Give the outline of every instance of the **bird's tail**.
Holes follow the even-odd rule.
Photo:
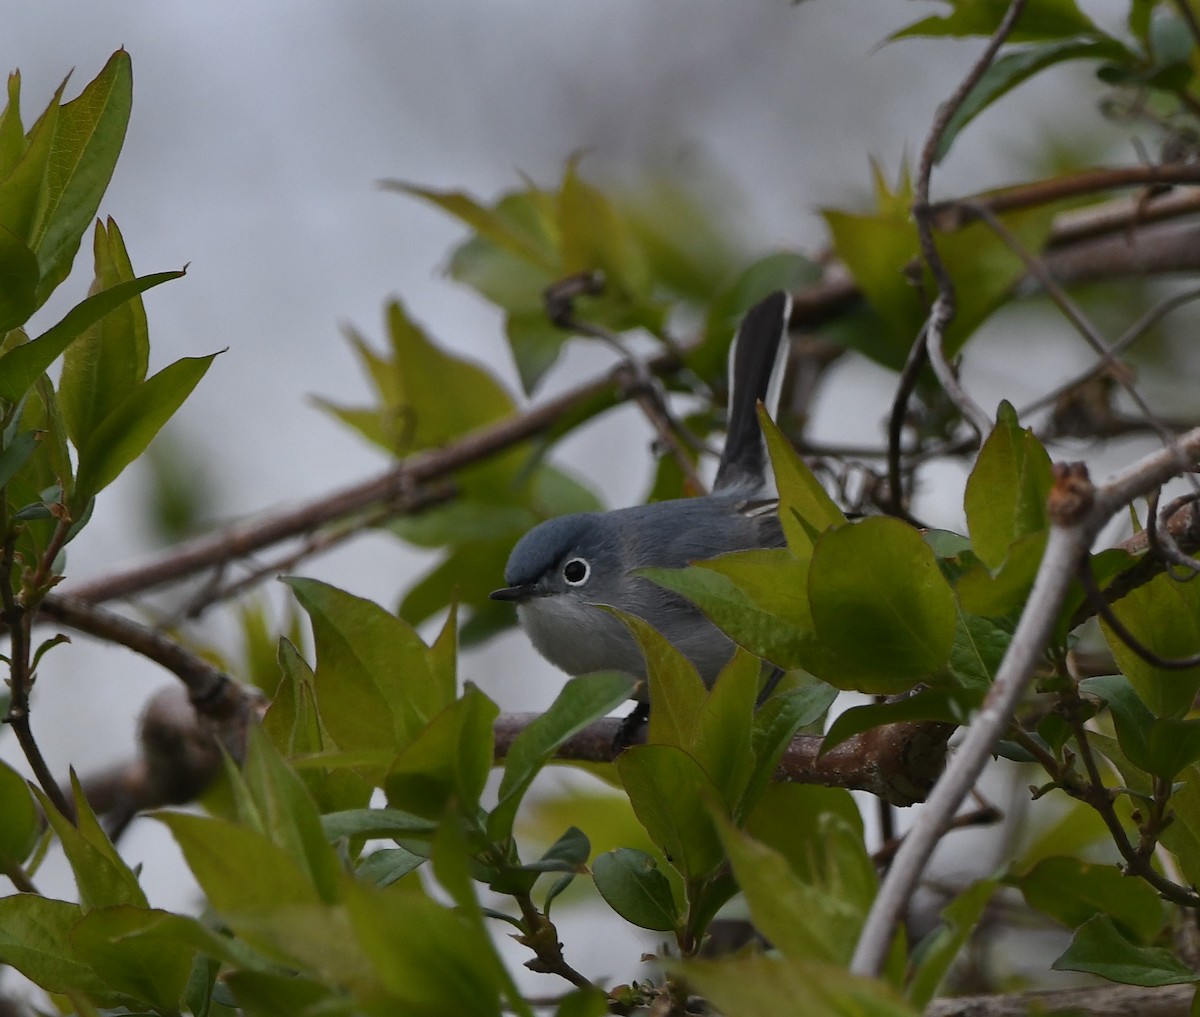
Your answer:
[[[761,400],[773,418],[777,412],[789,348],[785,339],[791,308],[791,297],[786,291],[775,291],[748,310],[731,345],[729,356],[729,396],[727,437],[714,482],[714,491],[737,488],[762,489],[767,483],[767,453],[756,411],[756,404]]]

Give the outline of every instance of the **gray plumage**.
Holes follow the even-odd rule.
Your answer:
[[[786,361],[786,326],[791,299],[777,291],[748,311],[730,353],[730,410],[726,444],[712,495],[674,500],[598,513],[582,513],[551,519],[528,532],[513,549],[505,570],[506,587],[493,593],[492,598],[516,602],[520,622],[536,648],[548,660],[571,675],[616,669],[644,679],[647,671],[641,651],[623,621],[598,606],[606,605],[645,619],[692,661],[708,686],[733,654],[734,644],[689,601],[635,574],[646,567],[679,568],[732,551],[783,546],[784,538],[772,505],[762,503],[770,491],[765,448],[755,406],[762,400],[773,414]]]

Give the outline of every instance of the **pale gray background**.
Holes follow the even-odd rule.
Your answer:
[[[432,208],[376,188],[388,176],[491,198],[529,177],[553,185],[570,153],[585,150],[584,173],[601,182],[633,181],[648,171],[685,181],[720,202],[749,253],[785,248],[818,252],[825,241],[817,206],[867,204],[870,156],[894,179],[903,153],[915,156],[936,105],[980,49],[979,41],[911,42],[875,48],[888,32],[936,6],[922,3],[675,0],[392,2],[369,0],[275,4],[38,0],[0,15],[0,70],[21,67],[28,123],[72,66],[71,97],[121,44],[133,55],[136,103],[126,147],[101,213],[116,217],[140,272],[191,265],[187,278],[147,295],[155,370],[176,358],[228,347],[172,426],[211,477],[220,518],[229,519],[318,494],[381,469],[384,459],[310,404],[314,393],[345,403],[364,402],[367,388],[338,330],[347,321],[379,342],[384,298],[398,294],[438,340],[491,364],[516,389],[497,313],[441,273],[460,228]],[[92,769],[128,754],[137,712],[149,692],[171,679],[131,655],[78,639],[48,659],[35,700],[35,726],[56,772]],[[1057,73],[1025,89],[976,126],[935,183],[943,196],[1007,181],[1047,136],[1092,147],[1101,123],[1079,104],[1075,74]],[[561,461],[601,479],[610,505],[641,498],[649,473],[645,426],[624,410],[566,445]],[[145,480],[133,469],[102,496],[92,528],[71,552],[71,578],[91,578],[147,552],[137,525]],[[386,538],[371,536],[302,570],[389,605],[428,561]],[[512,635],[463,660],[462,671],[508,710],[544,708],[561,679]],[[818,434],[847,441],[875,441],[894,379],[863,362],[846,362],[818,417]],[[980,401],[990,406],[1020,378],[1083,363],[1086,354],[1035,341],[980,350],[971,366]],[[166,834],[145,820],[133,826],[122,849],[140,864],[154,904],[188,907],[195,893]],[[636,950],[599,951],[600,935],[583,933],[592,945],[574,958],[589,975],[636,977]],[[607,351],[576,347],[545,385],[555,392],[612,362]],[[925,507],[936,523],[960,523],[961,476],[952,470],[930,474],[950,487]],[[85,252],[63,295],[35,324],[45,325],[86,291],[91,259]],[[71,893],[69,875],[51,863],[41,879],[54,893]],[[229,628],[216,623],[202,633],[232,646]],[[18,755],[9,736],[0,740],[5,759]]]

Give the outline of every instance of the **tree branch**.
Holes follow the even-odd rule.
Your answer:
[[[1187,1017],[1191,1012],[1191,1002],[1196,990],[1192,984],[1155,987],[1144,987],[1107,983],[1081,988],[1031,991],[1002,995],[991,995],[936,999],[924,1010],[924,1017],[1026,1017],[1030,1014],[1079,1013],[1094,1017]]]
[[[782,757],[772,778],[777,781],[813,784],[867,791],[895,805],[910,805],[923,800],[943,769],[949,737],[955,729],[953,725],[905,722],[887,725],[860,733],[821,755],[822,735],[796,735]],[[606,718],[593,723],[563,744],[555,754],[555,758],[568,761],[611,762],[619,753],[614,742],[623,718]],[[522,713],[501,715],[495,723],[496,759],[504,759],[514,740],[540,714]]]

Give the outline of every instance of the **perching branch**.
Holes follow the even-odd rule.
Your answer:
[[[822,735],[801,735],[794,737],[777,766],[773,779],[782,782],[805,783],[867,791],[895,805],[909,805],[922,801],[944,767],[948,739],[956,728],[949,724],[904,722],[886,725],[857,734],[821,756]],[[566,761],[611,762],[619,752],[613,745],[623,718],[607,718],[594,722],[562,745],[554,757]],[[495,723],[496,759],[504,758],[516,737],[540,714],[503,714]]]
[[[873,905],[855,951],[851,970],[872,976],[881,970],[893,932],[941,836],[948,828],[959,805],[977,781],[999,738],[1005,732],[1045,651],[1074,576],[1100,530],[1116,512],[1179,473],[1181,459],[1194,464],[1200,461],[1200,431],[1197,427],[1166,448],[1145,457],[1102,488],[1093,488],[1083,467],[1056,467],[1056,479],[1049,503],[1052,526],[1043,558],[1022,615],[988,695],[898,853]]]

